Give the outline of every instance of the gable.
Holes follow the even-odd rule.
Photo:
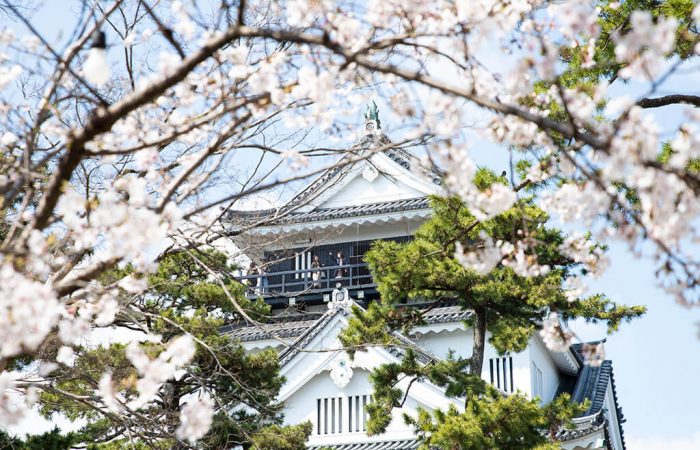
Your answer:
[[[322,208],[334,208],[355,205],[362,205],[389,201],[402,200],[422,197],[426,194],[412,187],[391,179],[388,175],[379,172],[374,179],[369,179],[362,175],[356,176],[339,190],[317,207]]]
[[[413,165],[418,164],[417,159],[408,152],[396,150],[390,155],[385,152],[373,153],[369,157],[347,165],[336,166],[326,171],[292,199],[289,204],[301,204],[296,210],[302,212],[325,208],[332,208],[381,202],[418,198],[438,193],[440,189],[437,168],[433,171],[422,170],[411,170]],[[356,159],[370,150],[365,150],[352,156]],[[419,176],[418,172],[426,172]]]
[[[318,320],[317,325],[298,338],[292,346],[280,355],[281,373],[287,380],[277,399],[284,402],[284,420],[286,424],[312,423],[313,429],[307,445],[320,447],[336,445],[340,442],[347,444],[367,443],[367,415],[366,405],[370,403],[373,389],[369,377],[372,370],[381,364],[398,361],[399,356],[384,348],[374,347],[356,353],[354,361],[349,362],[337,339],[340,332],[347,324],[348,309],[343,306],[336,306]],[[403,405],[392,412],[392,420],[386,431],[379,436],[371,438],[385,442],[399,440],[414,441],[414,430],[403,422],[403,413],[414,416],[420,406],[430,411],[459,403],[454,399],[447,398],[443,390],[427,382],[414,382],[404,377],[396,387],[409,392]],[[339,367],[346,371],[346,377],[337,376]],[[338,360],[344,361],[345,365],[339,366]],[[406,339],[406,345],[412,344]],[[351,374],[347,375],[348,367]]]
[[[285,401],[313,380],[317,375],[325,373],[325,377],[329,377],[338,359],[346,356],[338,339],[340,332],[347,324],[347,316],[351,313],[345,307],[336,306],[320,319],[317,324],[300,337],[285,351],[280,355],[281,373],[287,380],[279,395],[279,400]],[[399,362],[399,356],[392,354],[391,350],[378,347],[371,347],[365,351],[357,352],[351,366],[353,374],[349,380],[353,380],[355,371],[362,373],[372,370],[382,364]],[[452,401],[445,396],[443,390],[428,383],[420,383],[409,394],[424,406],[432,409],[439,405],[444,405]],[[408,339],[403,338],[408,346],[412,344]]]

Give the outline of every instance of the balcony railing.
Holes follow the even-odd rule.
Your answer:
[[[282,296],[287,297],[301,295],[309,293],[321,293],[330,292],[339,285],[348,289],[357,289],[372,288],[376,286],[370,274],[366,263],[358,263],[339,266],[328,266],[299,270],[273,272],[236,277],[236,279],[249,287],[249,296],[258,296],[269,297]]]

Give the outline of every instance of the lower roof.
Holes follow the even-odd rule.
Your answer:
[[[297,211],[293,208],[284,208],[250,211],[227,210],[226,219],[233,224],[242,225],[255,224],[262,227],[315,222],[376,215],[393,214],[422,210],[431,211],[429,198],[426,196],[414,198],[357,205],[325,208],[319,208],[309,211]]]
[[[261,324],[251,324],[244,322],[230,324],[223,327],[221,331],[244,342],[260,341],[275,338],[297,338],[314,325],[325,313],[302,313],[304,314],[287,315],[271,318],[269,323]],[[466,311],[460,306],[451,302],[438,302],[440,303],[427,304],[405,305],[416,309],[420,311],[425,324],[451,323],[463,321],[469,317],[470,312]]]
[[[582,367],[578,374],[574,385],[571,391],[571,400],[580,404],[589,399],[590,403],[590,407],[584,414],[585,416],[594,417],[604,412],[605,397],[608,386],[610,384],[616,410],[610,412],[616,415],[620,433],[623,449],[626,448],[625,444],[623,424],[626,420],[618,401],[614,376],[613,372],[612,361],[608,360],[603,361],[599,366],[585,364],[582,352],[583,344],[574,344],[571,348],[577,359],[582,363]],[[588,344],[597,344],[600,342],[592,342]]]
[[[385,441],[345,444],[321,445],[308,447],[308,450],[326,450],[324,449],[333,450],[417,450],[420,444],[417,440],[394,440],[390,441]]]

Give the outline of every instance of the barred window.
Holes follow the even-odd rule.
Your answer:
[[[513,358],[510,356],[503,356],[505,357],[489,358],[490,383],[494,386],[506,392],[514,392]]]
[[[368,416],[367,409],[367,405],[371,400],[371,396],[366,394],[361,395],[342,396],[317,399],[316,424],[316,431],[317,435],[346,433],[365,432]]]

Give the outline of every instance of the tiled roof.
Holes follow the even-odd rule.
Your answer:
[[[572,401],[579,403],[589,400],[590,406],[588,410],[584,412],[582,416],[588,416],[592,418],[598,418],[596,423],[592,423],[591,426],[603,425],[605,421],[603,416],[606,392],[609,383],[611,386],[615,405],[619,405],[617,395],[611,360],[604,360],[600,366],[592,366],[584,363],[584,358],[582,352],[582,348],[583,344],[574,344],[571,348],[582,367],[577,376],[575,383],[571,392]],[[625,448],[624,432],[622,425],[625,421],[621,408],[617,406],[616,414],[623,446]],[[596,344],[599,342],[594,342],[590,344]]]
[[[439,358],[427,351],[405,336],[398,332],[392,332],[393,337],[398,341],[398,344],[386,347],[386,350],[396,357],[401,359],[405,354],[407,349],[412,349],[415,353],[419,362],[426,365],[434,362],[438,362]]]
[[[335,166],[330,168],[290,200],[288,206],[303,204],[321,190],[327,182],[344,170],[350,166],[341,164],[345,158],[355,158],[359,149],[373,146],[378,147],[384,146],[389,147],[392,143],[390,139],[384,134],[374,135],[368,134],[363,137],[353,151],[349,151]],[[393,147],[383,151],[384,154],[401,166],[408,170],[412,170],[419,164],[418,159],[410,152],[400,147]],[[424,167],[420,165],[423,175],[431,179],[434,183],[439,185],[444,175],[442,170],[434,166]]]
[[[289,346],[280,352],[279,357],[280,366],[283,366],[293,359],[298,354],[300,350],[308,345],[338,313],[348,314],[348,312],[345,308],[339,307],[337,308],[332,308],[324,314],[308,328]]]
[[[281,338],[295,338],[300,336],[317,322],[324,315],[319,313],[308,313],[308,314],[274,318],[274,322],[255,326],[245,323],[227,325],[222,328],[223,332],[244,342],[250,342],[271,339],[275,336]],[[425,323],[429,325],[434,324],[459,322],[464,320],[471,314],[457,305],[446,303],[433,307],[427,304],[411,305],[422,310]]]
[[[458,305],[444,303],[442,305],[431,308],[424,309],[422,316],[426,324],[434,324],[447,323],[460,322],[468,318],[471,314],[471,312]],[[419,309],[422,305],[418,305]]]
[[[297,212],[286,208],[251,211],[240,211],[230,210],[227,214],[228,220],[246,222],[259,222],[264,226],[282,225],[286,224],[314,222],[328,220],[408,211],[412,211],[430,208],[428,196],[416,198],[359,205],[330,208],[321,208],[304,212]]]
[[[299,336],[306,330],[312,326],[323,314],[317,314],[310,313],[304,315],[281,318],[277,318],[273,322],[269,323],[260,324],[256,326],[245,324],[233,324],[222,327],[221,331],[244,342],[256,341],[270,339],[274,337],[283,338],[294,338]]]
[[[408,170],[412,170],[413,164],[417,164],[417,158],[409,152],[401,148],[394,148],[384,152],[387,156]],[[445,174],[442,170],[432,165],[428,167],[420,166],[425,176],[431,177],[432,183],[440,185]]]
[[[605,429],[606,435],[608,425],[606,417],[602,411],[598,413],[584,418],[585,420],[574,423],[574,427],[570,429],[563,429],[556,435],[557,441],[570,441],[575,439],[579,439],[597,432],[602,429]]]
[[[331,309],[322,316],[308,328],[289,346],[280,352],[279,357],[280,366],[283,366],[289,362],[320,333],[327,324],[338,314],[349,315],[350,311],[345,307],[339,306]],[[428,364],[439,359],[429,352],[417,345],[410,339],[397,332],[391,332],[398,343],[387,347],[387,350],[395,356],[400,357],[404,355],[406,349],[410,348],[416,352],[418,361],[424,364]]]
[[[364,443],[344,444],[339,444],[315,446],[308,447],[308,450],[320,450],[324,449],[341,450],[414,450],[418,448],[420,444],[417,440],[393,440],[391,441],[369,442]]]

